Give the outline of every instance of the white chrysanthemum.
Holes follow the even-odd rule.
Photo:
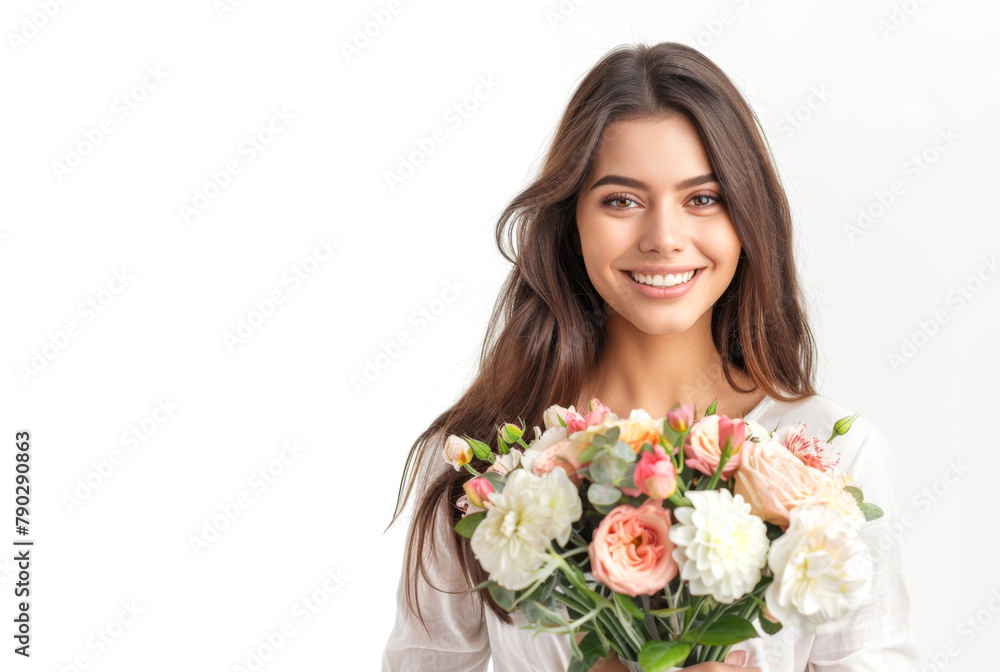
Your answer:
[[[679,568],[680,579],[689,581],[689,589],[692,595],[710,595],[720,603],[731,603],[750,592],[759,581],[766,561],[769,545],[766,526],[762,519],[752,514],[750,505],[738,494],[734,497],[727,489],[716,490],[690,491],[684,495],[694,507],[678,507],[673,511],[679,523],[671,527],[668,538],[676,545],[672,555]]]
[[[871,589],[872,562],[869,548],[858,531],[843,516],[823,505],[803,505],[790,510],[790,525],[784,534],[772,543],[768,564],[776,577],[765,593],[765,601],[772,614],[781,622],[799,629],[823,633],[841,628],[867,600]]]
[[[525,588],[538,579],[547,557],[546,550],[554,538],[563,546],[570,535],[572,523],[582,516],[582,506],[577,489],[560,466],[548,473],[538,476],[525,469],[516,469],[508,475],[503,491],[489,495],[492,506],[473,534],[471,541],[471,547],[477,559],[493,581],[511,591]]]

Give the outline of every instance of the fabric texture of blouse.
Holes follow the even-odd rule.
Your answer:
[[[836,437],[832,446],[842,454],[838,468],[852,476],[869,501],[882,507],[885,516],[865,523],[861,530],[873,556],[873,580],[869,601],[841,631],[818,635],[786,626],[775,635],[765,635],[758,627],[759,637],[733,646],[748,652],[747,666],[758,666],[765,672],[916,672],[920,656],[910,633],[910,603],[905,578],[902,545],[892,531],[897,515],[897,505],[888,467],[888,446],[878,429],[859,415],[847,434]],[[405,602],[405,575],[401,574],[398,586],[396,620],[382,655],[382,672],[430,670],[437,672],[486,672],[492,656],[492,672],[565,672],[572,659],[568,635],[537,633],[519,627],[527,622],[516,611],[514,625],[505,624],[473,594],[463,596],[437,591],[420,576],[417,587],[427,632]],[[835,421],[853,413],[819,394],[797,402],[781,402],[767,396],[744,417],[770,429],[804,421],[808,433],[827,439]],[[426,562],[434,585],[454,590],[469,587],[457,562],[440,543],[436,553],[428,551]],[[442,507],[437,518],[438,540],[455,533]],[[442,468],[452,468],[441,460]]]

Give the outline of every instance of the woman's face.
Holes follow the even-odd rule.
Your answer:
[[[712,307],[735,275],[741,247],[696,128],[683,114],[673,113],[663,117],[614,122],[606,128],[593,163],[577,198],[576,221],[579,238],[577,253],[582,253],[591,282],[610,307],[642,331],[651,334],[683,333],[701,320],[710,325]]]

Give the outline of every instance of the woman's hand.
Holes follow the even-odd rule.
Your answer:
[[[757,667],[744,667],[747,659],[747,652],[741,651],[731,651],[726,657],[724,662],[707,662],[683,668],[685,670],[689,670],[693,672],[734,672],[738,670],[745,672],[761,672],[761,668]]]
[[[683,668],[695,672],[734,672],[738,670],[742,672],[762,672],[760,667],[744,667],[747,660],[747,652],[740,650],[728,653],[724,662],[707,662]],[[608,657],[598,660],[590,670],[604,672],[627,672],[627,668],[614,651],[611,651]],[[585,633],[575,633],[575,638],[578,644],[583,638]]]

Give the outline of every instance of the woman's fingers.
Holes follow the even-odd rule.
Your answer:
[[[742,650],[736,650],[729,653],[723,661],[724,663],[743,667],[747,661],[747,652]]]

